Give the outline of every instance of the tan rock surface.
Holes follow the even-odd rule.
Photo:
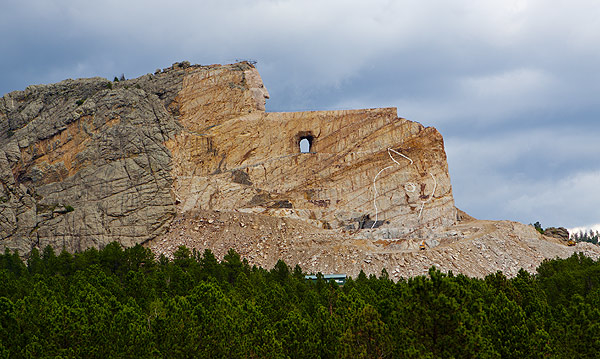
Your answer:
[[[100,78],[64,81],[58,84],[34,86],[5,95],[0,102],[0,247],[27,253],[34,247],[52,246],[73,251],[103,246],[114,240],[126,245],[141,243],[169,256],[181,243],[199,250],[210,248],[220,256],[233,247],[252,263],[270,267],[280,258],[311,272],[379,273],[383,267],[395,278],[425,273],[429,265],[477,276],[501,270],[513,275],[521,267],[531,271],[542,259],[568,255],[578,249],[597,257],[597,247],[582,245],[567,247],[557,240],[541,236],[531,227],[516,223],[477,221],[455,208],[442,137],[436,130],[398,117],[395,108],[279,113],[265,112],[265,101],[269,96],[255,67],[245,62],[230,65],[192,66],[186,61],[130,81],[112,82]],[[302,140],[310,142],[310,151],[304,154],[299,147]]]
[[[388,225],[411,228],[418,225],[446,225],[454,223],[456,216],[441,135],[436,131],[396,117],[396,109],[375,109],[369,110],[312,112],[306,113],[254,113],[237,118],[206,130],[201,134],[186,133],[176,137],[174,143],[169,145],[173,153],[175,192],[182,203],[182,212],[193,209],[238,210],[298,218],[320,220],[324,226],[336,228],[358,226],[358,219],[367,214],[373,221],[376,217]],[[307,134],[312,137],[311,153],[300,153],[298,141]],[[409,158],[409,160],[388,150],[382,143]],[[376,187],[378,196],[374,202]]]

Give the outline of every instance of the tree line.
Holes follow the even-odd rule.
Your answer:
[[[178,358],[560,358],[593,358],[600,352],[600,263],[577,253],[568,259],[546,260],[534,275],[522,270],[512,279],[499,272],[481,279],[441,272],[432,266],[427,275],[392,281],[384,269],[379,276],[360,274],[340,286],[319,276],[317,282],[307,281],[299,265],[292,268],[281,260],[270,270],[250,265],[231,249],[220,262],[209,249],[201,253],[180,246],[172,261],[163,256],[156,258],[150,250],[139,246],[125,248],[112,242],[101,250],[91,249],[73,255],[65,251],[57,254],[48,246],[41,253],[34,248],[25,263],[15,251],[0,255],[0,358],[107,358],[111,357]]]
[[[600,236],[600,232],[599,231],[595,231],[592,229],[587,230],[589,231],[580,231],[576,232],[571,235],[571,239],[572,239],[577,242],[586,242],[591,243],[597,245],[599,245]]]

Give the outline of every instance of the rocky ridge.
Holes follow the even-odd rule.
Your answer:
[[[198,66],[183,62],[136,79],[114,82],[101,78],[70,80],[51,85],[39,85],[5,95],[0,102],[0,247],[18,250],[25,255],[31,248],[48,246],[73,251],[102,246],[115,240],[127,246],[141,243],[169,256],[180,244],[199,250],[210,248],[220,257],[232,247],[254,264],[269,268],[280,258],[293,265],[298,263],[309,272],[379,273],[384,268],[395,278],[425,273],[431,265],[478,277],[499,270],[513,275],[521,267],[532,271],[544,258],[563,257],[578,250],[597,258],[597,247],[581,244],[568,248],[563,240],[543,236],[529,226],[511,222],[476,221],[455,208],[442,137],[435,129],[398,117],[395,108],[285,113],[265,113],[265,101],[269,96],[254,66],[246,62],[229,65]],[[302,152],[300,142],[307,141],[311,149]]]

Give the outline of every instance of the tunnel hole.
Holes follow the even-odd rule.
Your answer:
[[[300,141],[299,145],[300,147],[300,152],[303,153],[309,153],[310,151],[310,141],[306,138],[302,138]]]
[[[299,147],[300,153],[308,153],[312,152],[313,139],[313,135],[303,135],[305,136],[300,136],[299,141]]]

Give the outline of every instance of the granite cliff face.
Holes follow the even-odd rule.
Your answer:
[[[164,227],[175,214],[171,188],[172,184],[170,154],[164,143],[180,129],[168,107],[176,90],[178,82],[160,84],[162,93],[154,92],[152,79],[142,79],[129,85],[112,83],[100,78],[74,81],[70,80],[47,86],[30,86],[24,91],[14,92],[4,96],[0,102],[0,129],[2,136],[0,143],[0,169],[2,184],[0,211],[0,233],[3,246],[26,253],[33,247],[50,245],[72,251],[105,244],[114,240],[129,245],[145,241],[164,231]]]
[[[255,67],[245,62],[230,65],[192,66],[185,62],[132,80],[113,82],[101,78],[67,80],[57,84],[33,86],[5,95],[0,101],[0,247],[27,253],[34,247],[51,246],[74,251],[118,241],[126,246],[143,243],[169,255],[178,243],[199,249],[211,248],[219,254],[226,244],[258,264],[269,266],[279,258],[309,266],[313,270],[355,272],[361,269],[373,271],[392,262],[383,256],[378,266],[377,259],[362,260],[385,248],[399,257],[416,251],[422,243],[431,249],[443,245],[448,238],[467,238],[466,231],[449,234],[461,218],[455,209],[442,137],[436,130],[398,117],[395,108],[284,113],[265,113],[265,101],[269,96]],[[315,260],[308,264],[304,256],[312,250],[348,259],[337,267]],[[294,241],[282,234],[286,232],[315,241],[290,244]],[[220,226],[197,224],[209,219]],[[240,218],[255,224],[246,228]],[[234,242],[220,240],[233,234]],[[310,149],[300,149],[303,141]]]
[[[0,104],[0,170],[3,188],[0,218],[2,246],[27,252],[32,247],[50,244],[58,248],[78,250],[116,240],[126,245],[142,243],[161,235],[177,213],[201,209],[258,213],[302,219],[320,227],[355,229],[385,225],[409,228],[421,225],[454,223],[456,217],[441,135],[435,130],[397,117],[395,109],[382,109],[288,113],[266,113],[264,105],[268,94],[256,69],[247,62],[225,66],[193,66],[183,63],[134,80],[113,83],[103,79],[69,80],[53,85],[34,86],[4,96]],[[302,153],[298,144],[303,138],[310,142],[310,152]]]

